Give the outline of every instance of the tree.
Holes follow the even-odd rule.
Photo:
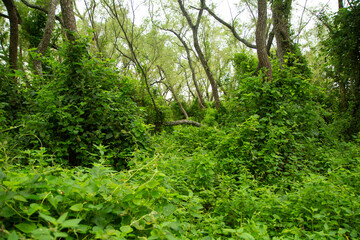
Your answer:
[[[18,29],[19,20],[15,4],[13,0],[2,0],[7,10],[10,23],[10,34],[9,55],[9,64],[11,69],[15,70],[19,67],[17,65],[18,63],[18,53],[19,33],[19,27]]]
[[[220,23],[230,30],[233,35],[237,40],[241,42],[248,47],[254,49],[256,49],[256,45],[241,37],[240,36],[235,27],[234,22],[234,20],[232,24],[230,24],[226,22],[222,19],[213,11],[205,4],[205,0],[204,3],[204,9],[215,19]]]
[[[76,21],[73,9],[73,4],[72,0],[60,0],[61,10],[63,18],[64,26],[66,30],[66,34],[67,38],[70,42],[72,42],[76,39],[77,31]]]
[[[205,109],[206,105],[201,92],[200,89],[199,85],[196,78],[195,70],[193,65],[193,61],[191,57],[190,48],[183,37],[182,38],[181,33],[179,33],[174,30],[160,27],[160,29],[173,33],[179,40],[182,44],[186,52],[187,61],[191,71],[191,75],[196,91],[198,100],[201,107]]]
[[[330,72],[336,76],[335,80],[342,96],[343,106],[343,112],[348,111],[351,117],[349,126],[347,127],[346,132],[350,136],[360,131],[360,48],[360,33],[358,30],[360,27],[360,1],[356,0],[352,1],[349,1],[349,7],[340,9],[338,13],[333,17],[333,22],[329,36],[324,42],[325,47],[324,50],[330,62]]]
[[[265,68],[265,72],[268,81],[272,81],[272,71],[270,61],[267,54],[266,41],[266,37],[267,15],[267,0],[258,0],[258,18],[256,28],[256,41],[258,60],[259,58],[258,69],[259,69]]]
[[[43,36],[36,50],[36,52],[38,55],[34,60],[33,63],[35,71],[37,74],[42,75],[42,62],[40,58],[39,60],[39,56],[44,55],[50,43],[55,20],[55,13],[58,2],[58,0],[51,0],[49,6],[47,20]]]
[[[165,82],[164,80],[167,79],[166,72],[160,67],[162,66],[157,66],[159,71],[159,75],[160,75],[162,83],[169,89],[179,106],[181,110],[184,115],[185,119],[188,119],[188,115],[182,104],[177,95],[172,85]]]
[[[292,0],[273,0],[272,3],[273,22],[276,41],[277,47],[277,55],[279,59],[281,64],[284,63],[284,57],[289,53],[294,53],[294,49],[292,41],[290,37],[290,28],[289,24],[291,8]]]
[[[200,24],[201,18],[203,14],[205,6],[205,1],[203,0],[200,1],[200,9],[198,10],[198,14],[195,23],[193,21],[189,13],[185,8],[185,6],[183,0],[178,0],[178,3],[180,8],[183,15],[186,19],[188,24],[192,31],[192,34],[194,47],[198,56],[207,76],[212,88],[212,92],[214,99],[216,108],[219,109],[221,105],[220,99],[219,96],[217,84],[207,61],[201,48],[199,43],[198,32]]]
[[[113,21],[113,29],[116,35],[116,39],[115,46],[117,51],[124,57],[134,64],[135,67],[146,87],[146,90],[151,99],[152,104],[154,108],[156,114],[155,119],[155,125],[157,130],[159,130],[162,124],[162,113],[157,104],[155,100],[154,94],[152,93],[149,78],[149,73],[153,66],[157,57],[156,50],[151,57],[147,56],[143,58],[143,57],[139,48],[140,41],[139,40],[141,34],[143,30],[136,27],[135,22],[135,13],[132,5],[132,18],[128,18],[128,9],[120,1],[112,0],[108,1],[106,0],[102,0],[103,5],[110,17]],[[120,39],[125,46],[119,46],[118,40]]]

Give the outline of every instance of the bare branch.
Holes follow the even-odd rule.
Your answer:
[[[253,44],[243,38],[240,37],[235,28],[234,25],[231,25],[223,20],[214,13],[210,8],[205,5],[204,4],[204,9],[215,19],[220,23],[229,29],[232,33],[236,39],[237,39],[248,47],[254,49],[256,49],[256,45]]]
[[[0,13],[0,17],[9,18],[9,16],[4,14]]]

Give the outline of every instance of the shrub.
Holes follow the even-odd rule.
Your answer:
[[[141,111],[131,99],[133,91],[128,78],[120,75],[114,68],[111,62],[98,59],[87,54],[87,42],[83,39],[78,39],[75,43],[66,45],[61,50],[60,55],[64,60],[62,64],[49,59],[49,64],[53,70],[53,75],[44,77],[48,81],[37,94],[34,104],[34,114],[25,118],[27,123],[24,134],[31,133],[39,137],[44,147],[56,155],[58,159],[65,159],[72,165],[85,165],[91,163],[91,154],[97,151],[95,146],[103,145],[114,155],[109,163],[121,168],[126,165],[126,160],[134,149],[146,145],[146,136],[147,126],[143,123]]]

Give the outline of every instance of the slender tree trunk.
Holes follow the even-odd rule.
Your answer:
[[[96,5],[96,1],[91,1],[91,3],[89,7],[86,0],[84,0],[85,6],[86,6],[86,10],[88,14],[92,30],[93,34],[93,39],[98,50],[98,51],[100,54],[104,52],[103,51],[100,45],[99,41],[99,37],[98,33],[96,29],[96,23],[94,18]]]
[[[18,60],[18,51],[19,35],[19,31],[18,24],[19,22],[17,14],[16,7],[13,0],[2,0],[7,10],[10,23],[10,34],[9,55],[9,64],[11,69],[15,70],[19,67],[17,66]]]
[[[67,38],[70,42],[74,41],[76,38],[77,31],[75,15],[74,16],[73,5],[72,0],[60,0],[61,10],[63,18],[64,26],[66,30],[66,34]]]
[[[58,2],[58,0],[51,0],[50,3],[48,11],[47,20],[43,36],[37,48],[36,53],[41,56],[42,55],[44,55],[50,43],[55,20],[55,13]],[[41,59],[37,58],[35,58],[33,62],[34,67],[36,74],[42,75],[42,63]]]
[[[345,7],[344,6],[343,0],[338,0],[338,6],[339,10]]]
[[[188,119],[189,118],[188,115],[181,102],[178,98],[177,95],[174,90],[172,86],[170,84],[169,89],[173,95],[181,110],[184,115],[185,119]]]
[[[212,95],[213,93],[216,108],[219,109],[221,105],[217,85],[213,75],[211,71],[207,61],[200,46],[198,36],[198,30],[200,23],[201,18],[205,7],[205,1],[201,0],[201,7],[199,11],[196,23],[194,25],[189,14],[186,10],[184,5],[183,0],[178,0],[178,1],[180,8],[190,27],[192,29],[193,35],[194,46],[199,58],[202,65],[204,69],[212,88]]]
[[[258,0],[258,18],[256,26],[256,37],[257,53],[259,61],[258,65],[258,69],[262,69],[265,68],[266,72],[266,76],[268,81],[272,81],[272,72],[270,60],[269,60],[267,52],[266,37],[267,15],[267,0]]]
[[[172,85],[168,83],[169,84],[165,83],[165,81],[163,80],[167,79],[166,73],[165,72],[161,66],[158,66],[159,73],[163,84],[168,88],[174,97],[180,108],[184,115],[185,119],[188,119],[188,115],[182,104],[177,95]]]
[[[163,30],[168,31],[172,33],[180,40],[184,47],[187,55],[187,58],[188,62],[191,72],[192,79],[194,84],[199,102],[199,103],[202,108],[206,108],[206,105],[199,87],[197,82],[196,77],[194,66],[193,66],[191,58],[190,49],[186,42],[185,41],[180,35],[180,34],[172,30],[168,29],[160,28]]]
[[[150,69],[145,68],[141,62],[140,58],[138,57],[138,53],[135,46],[134,41],[134,29],[135,23],[131,21],[129,31],[126,25],[126,21],[127,15],[126,11],[122,8],[117,8],[114,0],[110,1],[112,2],[102,1],[103,5],[104,3],[105,8],[108,13],[118,24],[121,30],[124,35],[124,39],[129,49],[131,56],[124,54],[118,47],[117,49],[123,56],[127,58],[132,62],[139,68],[141,75],[142,79],[145,83],[146,89],[150,97],[156,113],[155,127],[155,131],[159,131],[161,128],[163,119],[163,115],[162,111],[158,108],[155,100],[153,95],[151,91],[148,77],[148,73]],[[120,14],[117,12],[120,11]]]
[[[347,97],[347,92],[346,90],[344,80],[343,82],[340,78],[340,81],[338,81],[340,93],[342,106],[342,111],[345,112],[347,110],[348,106],[348,101],[346,95]]]

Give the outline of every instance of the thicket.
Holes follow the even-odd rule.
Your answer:
[[[150,100],[142,95],[141,88],[130,77],[122,75],[110,62],[88,54],[88,41],[80,38],[75,42],[61,45],[58,56],[43,58],[45,68],[43,77],[19,71],[15,73],[0,65],[0,165],[0,239],[231,239],[358,239],[360,234],[360,147],[357,137],[347,138],[341,127],[353,121],[333,107],[333,82],[326,88],[317,87],[304,71],[303,63],[292,62],[291,66],[273,64],[273,82],[264,82],[262,74],[256,72],[256,60],[243,53],[235,54],[233,88],[223,100],[220,110],[214,110],[209,102],[207,109],[200,109],[196,101],[190,105],[183,104],[192,119],[201,121],[202,127],[184,126],[164,127],[163,131],[148,133],[154,128],[150,124],[154,118],[154,109],[138,107],[150,105]],[[170,111],[164,100],[154,94],[164,119],[180,118],[181,114],[173,103]]]

